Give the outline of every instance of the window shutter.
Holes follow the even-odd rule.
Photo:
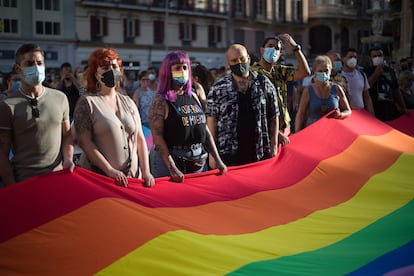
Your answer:
[[[192,39],[190,40],[195,41],[197,38],[197,26],[196,24],[192,24],[191,27],[191,33],[192,31],[191,36],[193,37],[191,37]]]
[[[164,22],[162,21],[154,21],[154,28],[153,32],[154,38],[154,42],[158,43],[162,43],[164,39]]]
[[[139,19],[135,19],[135,36],[139,36],[140,34],[140,23]]]
[[[108,33],[108,21],[107,17],[104,17],[102,18],[103,22],[102,20],[103,24],[103,36],[106,36]]]
[[[217,26],[217,42],[222,42],[222,28],[221,26]]]
[[[125,17],[123,20],[123,28],[124,38],[127,38],[128,36],[128,31],[127,20]]]
[[[96,36],[98,31],[98,21],[96,16],[91,16],[90,19],[90,28],[91,36]]]
[[[210,43],[214,42],[214,26],[212,25],[208,25],[208,42]]]
[[[182,40],[184,39],[184,23],[179,23],[179,39]]]
[[[235,17],[236,7],[235,9],[236,5],[236,0],[232,0],[231,3],[230,9],[231,15],[231,17]]]

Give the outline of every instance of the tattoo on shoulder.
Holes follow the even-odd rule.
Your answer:
[[[80,133],[84,131],[91,131],[92,129],[92,122],[90,116],[90,109],[86,99],[85,98],[78,100],[74,114],[74,122],[75,128],[77,133]]]
[[[162,133],[162,132],[164,125],[164,119],[166,106],[167,104],[165,99],[163,99],[161,95],[156,95],[153,100],[149,113],[149,121],[151,128],[151,130],[157,133]]]

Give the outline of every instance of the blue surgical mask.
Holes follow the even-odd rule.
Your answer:
[[[333,66],[333,70],[336,72],[340,72],[342,69],[342,62],[340,61],[334,61]]]
[[[22,85],[21,81],[13,81],[12,80],[11,85],[12,90],[15,90],[16,91],[20,89]]]
[[[23,68],[23,78],[24,82],[31,86],[34,86],[40,84],[44,81],[45,77],[45,67],[43,66],[38,66],[34,65],[36,66],[24,67]]]
[[[280,56],[280,50],[276,50],[273,46],[272,48],[264,48],[264,50],[263,57],[265,61],[269,63],[276,63]]]
[[[327,72],[317,72],[316,75],[315,74],[317,80],[323,83],[327,82],[329,79],[330,78]]]

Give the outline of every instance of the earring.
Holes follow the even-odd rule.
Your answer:
[[[101,89],[101,83],[97,81],[96,84],[96,91],[100,91]]]

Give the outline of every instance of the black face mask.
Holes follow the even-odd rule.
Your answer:
[[[120,78],[120,71],[118,70],[110,70],[102,74],[101,80],[105,85],[106,86],[110,88],[115,87],[115,86],[118,82]]]
[[[238,76],[243,77],[248,73],[250,68],[250,63],[248,62],[244,62],[246,63],[239,63],[234,65],[230,65],[231,72]]]

